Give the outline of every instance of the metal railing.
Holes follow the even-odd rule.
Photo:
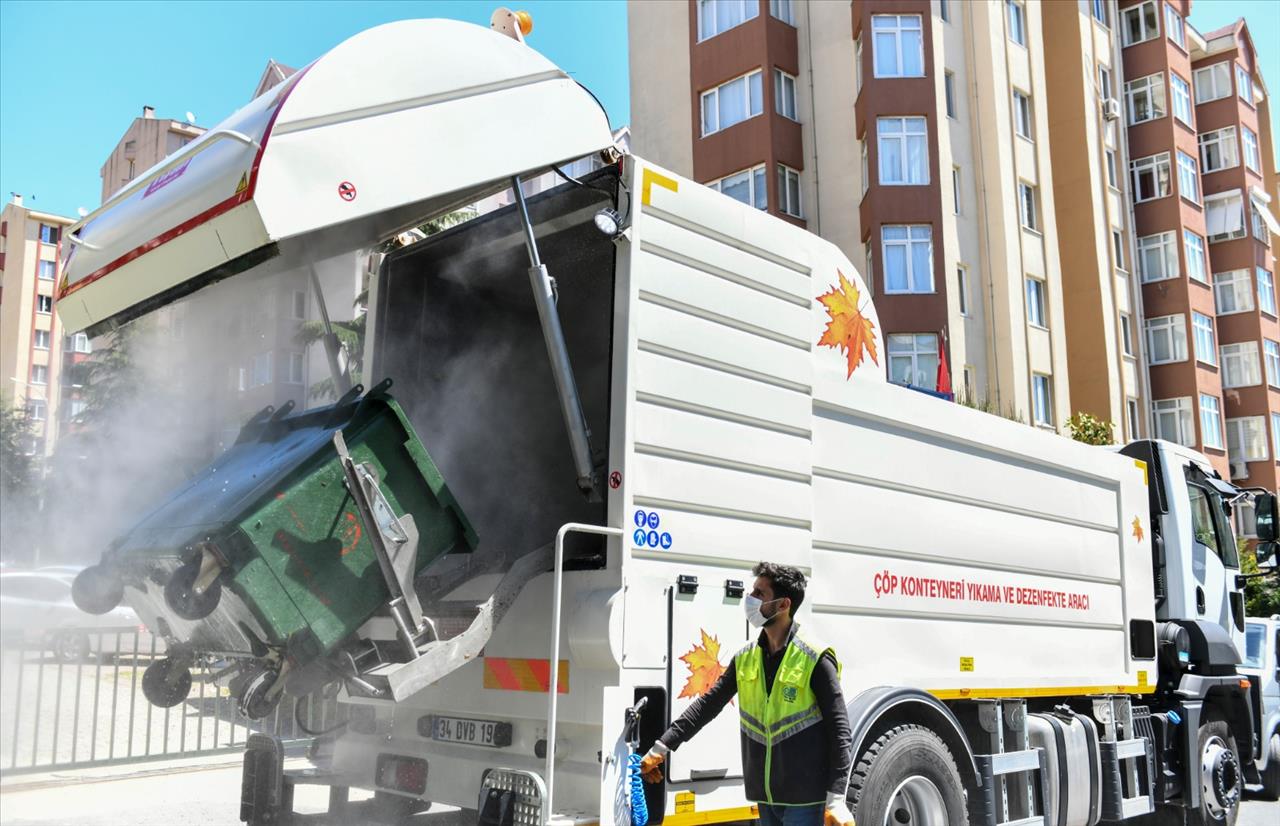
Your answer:
[[[306,730],[323,731],[338,722],[336,701],[330,697],[283,698],[272,714],[254,722],[242,716],[228,688],[216,681],[218,663],[200,662],[193,670],[192,688],[185,700],[171,708],[157,708],[144,698],[141,684],[145,668],[164,654],[164,643],[142,629],[128,629],[62,632],[49,643],[13,642],[0,647],[0,770],[7,774],[38,772],[226,753],[240,750],[251,732],[273,733],[287,742],[307,740]]]

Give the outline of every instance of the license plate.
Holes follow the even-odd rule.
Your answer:
[[[504,747],[511,745],[512,735],[512,724],[496,721],[437,716],[434,720],[431,736],[436,741],[492,747]]]

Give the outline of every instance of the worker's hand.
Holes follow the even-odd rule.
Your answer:
[[[660,741],[656,741],[641,761],[641,775],[645,782],[653,784],[662,782],[663,774],[660,766],[665,762],[666,756],[669,752],[669,748]]]
[[[825,811],[824,826],[856,826],[854,818],[847,806],[843,796],[830,794],[829,793]]]

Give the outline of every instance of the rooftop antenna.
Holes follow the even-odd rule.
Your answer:
[[[87,209],[82,206],[77,208],[77,214],[81,217],[87,217],[88,213]]]
[[[194,113],[190,111],[186,111],[186,119],[189,124],[195,125],[196,121],[196,117]]]

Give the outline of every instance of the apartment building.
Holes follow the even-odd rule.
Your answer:
[[[1048,84],[1048,105],[1059,254],[1061,264],[1071,407],[1113,423],[1116,440],[1125,441],[1147,434],[1147,375],[1143,359],[1143,316],[1135,269],[1126,132],[1117,86],[1122,77],[1121,47],[1114,0],[1041,3]]]
[[[129,182],[206,131],[203,127],[184,121],[156,118],[154,107],[144,106],[140,117],[135,118],[100,169],[102,200],[103,202]]]
[[[632,82],[632,141],[638,153],[836,242],[859,268],[873,292],[886,340],[885,369],[890,380],[936,391],[939,359],[946,357],[955,394],[1039,426],[1060,429],[1073,411],[1053,161],[1050,149],[1049,79],[1040,3],[939,0],[854,0],[850,3],[791,0],[692,0],[686,3],[631,3],[629,9]],[[1143,395],[1118,362],[1099,397],[1123,400],[1097,409],[1118,419],[1125,400]],[[1113,312],[1098,299],[1096,312]]]
[[[1190,0],[1120,0],[1118,17],[1124,64],[1123,108],[1127,130],[1154,428],[1157,436],[1203,450],[1221,473],[1238,483],[1276,489],[1280,444],[1280,338],[1270,237],[1275,226],[1267,183],[1275,177],[1266,94],[1245,21],[1203,36],[1187,23]]]
[[[71,218],[37,211],[24,206],[22,196],[15,194],[0,212],[0,381],[0,397],[5,405],[24,409],[33,427],[34,441],[27,447],[30,453],[44,458],[52,452],[62,421],[78,413],[81,403],[72,390],[60,392],[63,367],[84,359],[89,351],[89,340],[83,335],[64,336],[54,311],[64,229],[74,222]]]

